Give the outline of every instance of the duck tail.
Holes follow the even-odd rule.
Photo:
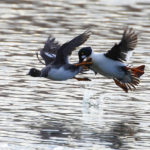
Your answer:
[[[140,78],[144,73],[145,65],[142,65],[137,67],[131,68],[130,67],[131,72],[136,76],[134,77]]]
[[[136,85],[137,87],[140,82],[140,78],[144,73],[145,65],[140,65],[142,66],[134,67],[135,68],[126,67],[126,71],[127,70],[129,74],[125,77],[127,77],[123,82],[123,80],[121,81],[117,79],[114,79],[114,80],[116,84],[117,85],[121,88],[126,92],[128,92],[128,90],[132,91],[136,89]]]

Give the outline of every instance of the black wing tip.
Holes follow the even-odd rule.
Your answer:
[[[51,35],[49,35],[46,42],[45,41],[45,45],[48,44],[56,44],[60,46],[59,42],[55,40],[57,39]]]
[[[138,32],[137,34],[133,28],[126,27],[124,30],[123,37],[122,36],[122,41],[125,41],[127,45],[129,51],[134,49],[136,47],[138,40]]]
[[[49,35],[44,45],[43,49],[41,49],[42,51],[52,53],[56,53],[56,51],[60,48],[61,44],[57,41],[56,41],[55,37],[54,37],[51,35]]]
[[[55,57],[52,55],[56,55],[57,52],[61,45],[58,41],[56,41],[55,37],[54,37],[51,35],[49,35],[45,43],[43,48],[41,49],[40,50],[40,55],[43,59],[44,60],[46,65],[50,64],[51,62],[55,60]],[[50,56],[46,55],[48,54],[52,56]]]
[[[84,36],[88,38],[92,35],[92,31],[89,29],[87,29],[83,34]]]
[[[136,33],[134,29],[129,27],[126,27],[124,30],[123,37],[127,37],[127,38],[131,37],[137,39],[138,37],[138,33]]]
[[[133,28],[126,27],[124,30],[122,38],[119,44],[115,44],[112,48],[112,49],[108,51],[105,55],[106,56],[112,59],[120,61],[126,61],[127,57],[128,50],[129,51],[135,50],[133,49],[136,47],[138,39],[137,35],[138,35],[134,30]]]

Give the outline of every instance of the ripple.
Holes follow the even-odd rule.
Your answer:
[[[149,79],[150,60],[149,47],[150,33],[149,26],[150,22],[149,17],[150,12],[148,0],[141,1],[137,0],[123,1],[116,1],[112,0],[108,2],[101,0],[78,1],[48,0],[42,1],[28,0],[16,1],[6,0],[0,3],[1,11],[0,34],[1,32],[0,55],[1,59],[0,74],[0,88],[1,92],[0,101],[1,114],[0,125],[0,133],[1,149],[21,150],[36,149],[43,150],[55,149],[66,150],[77,150],[122,149],[126,150],[131,149],[135,150],[146,149],[150,148],[149,139],[150,139],[149,124],[150,117],[149,112],[150,108],[149,95],[150,86]],[[95,51],[100,52],[104,52],[110,49],[114,44],[120,40],[123,30],[125,26],[133,27],[139,33],[139,39],[137,47],[130,61],[134,66],[145,64],[147,69],[141,79],[141,83],[136,91],[127,94],[122,91],[110,80],[100,75],[96,75],[91,71],[86,72],[83,76],[91,78],[92,82],[78,82],[73,79],[62,82],[53,81],[45,79],[26,76],[28,70],[32,67],[42,68],[43,67],[38,61],[35,54],[42,46],[49,35],[53,35],[60,43],[64,43],[89,28],[91,29],[93,33],[89,39],[84,45],[88,46],[92,46]],[[72,62],[78,62],[77,51],[70,57]]]

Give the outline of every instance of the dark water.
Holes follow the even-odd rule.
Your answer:
[[[150,0],[126,0],[124,3],[119,0],[85,0],[81,1],[67,0],[47,0],[43,1],[29,0],[6,0],[0,2],[0,96],[0,150],[111,150],[115,149],[124,150],[150,150],[150,144],[150,79],[150,48],[149,44],[150,38]],[[90,46],[96,51],[104,52],[112,47],[114,43],[119,41],[122,33],[125,26],[133,27],[136,31],[140,33],[138,45],[130,62],[135,66],[146,64],[146,72],[142,78],[142,82],[136,91],[126,94],[114,84],[112,80],[103,77],[99,75],[95,76],[91,70],[84,76],[92,78],[92,82],[78,82],[73,79],[62,82],[58,82],[40,78],[34,78],[25,75],[31,67],[43,68],[43,65],[38,62],[35,53],[38,49],[43,47],[43,43],[50,34],[54,35],[61,43],[63,43],[89,28],[92,30],[93,34],[85,45]],[[71,60],[77,62],[77,51],[72,55]]]

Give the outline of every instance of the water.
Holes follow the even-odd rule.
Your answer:
[[[117,0],[104,1],[106,0],[85,0],[81,1],[67,0],[56,0],[46,1],[27,0],[17,1],[6,0],[0,2],[0,59],[0,117],[0,149],[3,150],[101,150],[112,150],[116,149],[123,150],[150,150],[150,103],[149,99],[150,83],[149,84],[150,64],[149,42],[150,40],[150,4],[149,0],[127,0],[124,2]],[[88,71],[84,76],[91,78],[92,82],[78,82],[73,79],[62,82],[58,82],[40,78],[33,78],[26,75],[28,71],[31,67],[41,68],[44,66],[39,63],[35,55],[39,48],[42,48],[45,41],[50,34],[54,35],[61,44],[90,28],[93,33],[89,40],[84,45],[91,46],[94,50],[103,52],[110,49],[114,43],[119,41],[124,28],[127,26],[133,27],[136,31],[140,33],[137,47],[130,62],[135,66],[146,64],[146,73],[142,76],[142,81],[136,91],[126,94],[110,80],[99,75],[95,76],[92,71]],[[71,62],[77,62],[77,50],[71,57]]]

